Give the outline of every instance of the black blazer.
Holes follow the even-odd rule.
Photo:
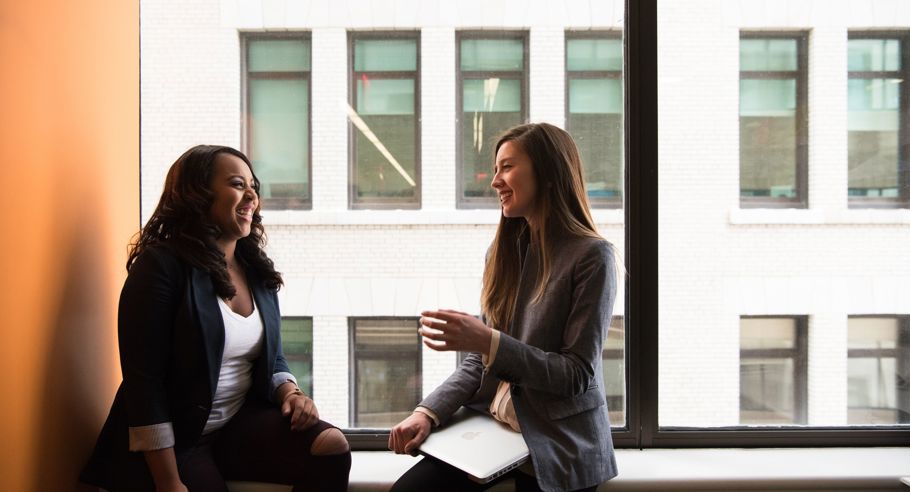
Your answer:
[[[118,315],[118,337],[123,378],[92,455],[80,477],[82,481],[110,489],[145,490],[153,484],[142,453],[129,451],[129,429],[171,422],[178,461],[199,439],[210,413],[221,366],[225,338],[223,321],[213,284],[208,274],[184,262],[167,246],[154,246],[142,253],[132,265],[121,293]],[[264,324],[264,335],[261,353],[253,367],[251,388],[247,397],[272,402],[273,374],[290,371],[281,349],[280,332],[280,315],[276,292],[265,287],[262,282],[250,273],[249,284]]]

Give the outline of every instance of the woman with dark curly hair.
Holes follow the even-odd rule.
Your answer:
[[[230,147],[200,145],[187,150],[170,168],[158,206],[130,250],[127,264],[128,276],[121,293],[118,317],[119,346],[123,380],[90,460],[80,479],[113,491],[227,491],[225,479],[293,484],[295,490],[346,491],[351,460],[349,447],[341,431],[320,419],[313,401],[299,389],[283,355],[280,338],[280,316],[276,293],[283,279],[263,250],[265,242],[258,196],[259,183],[246,156]]]

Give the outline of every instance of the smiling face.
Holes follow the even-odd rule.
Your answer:
[[[497,192],[499,197],[503,215],[508,218],[523,217],[529,220],[536,209],[537,184],[532,161],[528,155],[513,141],[507,141],[500,146],[497,153],[494,168],[494,175],[491,185]]]
[[[226,153],[219,153],[215,158],[210,188],[213,195],[213,201],[209,210],[209,219],[220,228],[222,235],[217,239],[221,241],[236,241],[250,234],[254,212],[258,210],[259,204],[258,195],[254,189],[254,179],[250,168],[243,160],[236,156]]]

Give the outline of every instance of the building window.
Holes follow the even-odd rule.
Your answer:
[[[245,94],[244,140],[247,154],[261,183],[260,196],[263,207],[271,209],[310,209],[312,205],[310,130],[310,85],[311,53],[310,40],[302,35],[249,35],[244,36]]]
[[[603,352],[603,374],[606,397],[611,427],[624,427],[626,423],[625,408],[626,401],[625,366],[625,342],[623,317],[614,315],[612,319],[604,345]]]
[[[584,165],[587,193],[592,207],[622,208],[623,169],[623,116],[622,43],[621,32],[609,33],[570,33],[566,33],[566,127],[576,142]]]
[[[419,44],[418,33],[354,33],[350,34],[351,72],[349,109],[351,158],[349,203],[352,209],[381,208],[403,208],[416,209],[420,207],[419,116]]]
[[[418,318],[351,318],[351,347],[354,370],[352,374],[352,423],[354,427],[367,428],[390,428],[409,415],[420,401],[422,388],[421,341],[418,332]]]
[[[778,35],[742,33],[740,43],[740,193],[742,207],[780,207],[803,208],[807,206],[807,142],[806,39],[804,35]]]
[[[307,395],[313,396],[313,360],[312,356],[313,336],[313,322],[311,317],[282,317],[281,328],[282,348],[291,373],[297,378],[299,386]]]
[[[848,400],[848,425],[889,425],[910,423],[910,317],[879,317],[851,316],[848,320],[848,357],[847,378]]]
[[[491,185],[494,154],[491,148],[500,132],[527,121],[527,33],[503,32],[496,33],[484,32],[461,32],[457,34],[458,86],[456,103],[460,109],[460,122],[457,126],[459,144],[458,149],[457,186],[458,208],[495,208],[499,205]]]
[[[910,131],[907,120],[910,95],[910,62],[906,61],[910,50],[910,35],[877,37],[873,34],[851,34],[848,44],[848,194],[850,207],[907,207],[910,199]]]
[[[741,317],[740,322],[740,425],[778,425],[807,423],[807,317]]]

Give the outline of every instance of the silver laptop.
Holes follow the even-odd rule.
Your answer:
[[[529,456],[528,448],[521,434],[513,431],[508,426],[497,421],[487,414],[461,407],[445,425],[433,431],[419,449],[420,453],[440,460],[465,472],[471,480],[481,483],[487,483],[510,471],[526,462]]]

